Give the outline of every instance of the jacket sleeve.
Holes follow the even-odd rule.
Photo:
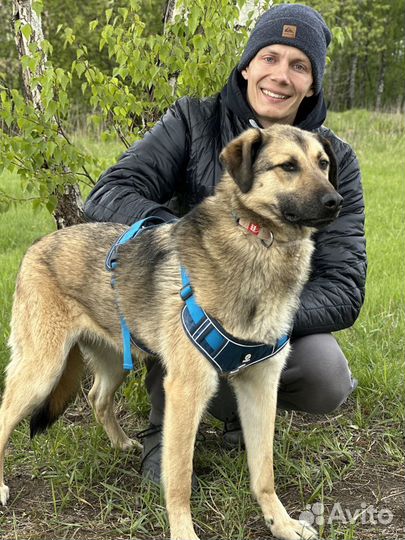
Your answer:
[[[339,191],[343,198],[343,206],[339,217],[331,224],[315,236],[316,247],[312,262],[312,275],[301,296],[301,304],[294,323],[293,337],[317,333],[328,333],[351,327],[357,318],[364,300],[367,263],[364,224],[364,204],[360,170],[355,154],[349,146],[337,139],[335,150],[339,160]]]
[[[85,214],[87,219],[93,221],[109,221],[130,224],[139,219],[152,215],[158,215],[167,220],[173,218],[173,214],[165,205],[178,189],[187,163],[189,135],[186,113],[185,99],[178,101],[169,109],[158,123],[142,139],[134,143],[119,160],[117,164],[108,169],[101,177],[91,192],[85,204]]]

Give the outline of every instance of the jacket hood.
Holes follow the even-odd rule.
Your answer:
[[[247,83],[236,67],[232,72],[225,87],[221,93],[222,100],[227,107],[249,127],[252,126],[251,120],[260,126],[258,118],[248,103],[246,95],[247,87]],[[323,89],[318,94],[304,99],[301,104],[295,120],[294,125],[302,129],[310,131],[317,129],[322,125],[326,117],[327,111],[323,93]]]

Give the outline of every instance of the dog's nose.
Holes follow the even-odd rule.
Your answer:
[[[327,193],[329,194],[325,194],[321,199],[321,202],[326,209],[330,211],[335,211],[339,209],[342,203],[343,199],[338,193]]]

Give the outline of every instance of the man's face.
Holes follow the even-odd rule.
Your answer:
[[[263,127],[268,127],[274,123],[293,124],[299,107],[303,99],[313,95],[312,85],[313,81],[311,62],[307,56],[299,49],[289,46],[276,44],[262,48],[242,72],[242,76],[247,80],[247,98],[250,105],[255,112]]]

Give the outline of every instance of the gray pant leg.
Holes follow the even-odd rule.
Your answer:
[[[318,414],[328,413],[339,407],[347,398],[354,388],[352,376],[346,359],[335,338],[330,334],[315,334],[296,339],[292,343],[292,351],[281,376],[278,398],[278,407],[289,410],[295,410]],[[150,423],[161,424],[163,419],[164,403],[164,392],[162,383],[164,372],[162,365],[156,360],[147,360],[148,373],[146,379],[146,385],[151,401]],[[209,405],[209,412],[219,420],[231,422],[238,418],[236,399],[232,389],[225,379],[220,379],[219,390]]]
[[[357,384],[353,380],[347,360],[335,338],[330,334],[315,334],[295,339],[292,344],[292,351],[281,376],[278,397],[278,406],[283,409],[302,411],[317,414],[332,412],[344,403]]]
[[[165,402],[163,383],[163,380],[165,372],[162,364],[158,358],[151,358],[146,358],[145,365],[146,363],[147,373],[145,383],[151,403],[151,409],[149,419],[150,423],[157,425],[162,425],[163,421],[164,406]]]

